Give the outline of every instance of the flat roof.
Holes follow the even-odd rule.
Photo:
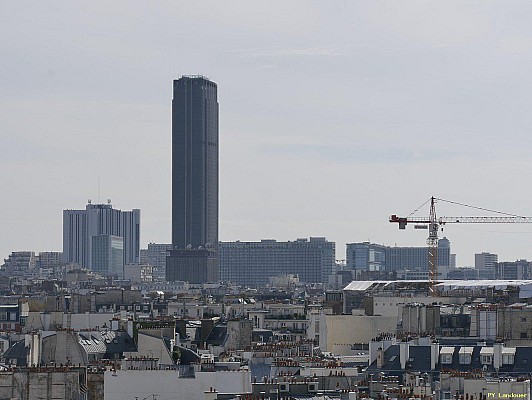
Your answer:
[[[443,290],[476,289],[480,289],[493,288],[497,290],[503,290],[509,287],[520,287],[519,298],[527,298],[532,297],[532,280],[445,280],[435,285]]]
[[[462,289],[467,290],[493,288],[497,290],[503,290],[509,287],[520,287],[519,298],[527,298],[532,297],[532,280],[437,280],[435,286],[445,291]],[[362,291],[366,290],[374,285],[377,286],[379,285],[384,287],[396,283],[400,284],[411,283],[425,284],[431,282],[428,280],[391,280],[387,281],[353,281],[342,290],[353,291]]]

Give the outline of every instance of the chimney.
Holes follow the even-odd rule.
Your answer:
[[[376,367],[380,369],[384,366],[384,352],[381,346],[377,350]]]
[[[495,370],[498,371],[499,369],[502,365],[502,350],[504,346],[505,345],[501,342],[495,342],[493,346],[493,365]]]
[[[25,335],[25,346],[28,350],[27,361],[28,366],[37,366],[40,364],[41,354],[41,334],[37,332],[33,332]]]
[[[51,313],[47,312],[44,312],[40,313],[40,316],[42,327],[43,330],[46,331],[50,330],[51,320]]]
[[[380,341],[376,341],[376,339],[372,339],[369,343],[369,365],[371,365],[377,358],[377,350],[381,347],[381,343]]]
[[[357,393],[353,391],[349,391],[347,392],[342,392],[340,395],[340,400],[357,400]]]
[[[205,400],[214,400],[218,399],[218,394],[215,389],[214,390],[211,386],[209,390],[204,392],[205,396]]]
[[[431,362],[431,370],[435,370],[436,369],[436,365],[438,361],[439,353],[439,345],[437,341],[433,341],[431,344],[431,354],[430,358]]]
[[[399,347],[400,359],[400,365],[403,370],[406,368],[406,364],[409,357],[409,343],[406,341],[402,341],[399,343],[400,349]]]
[[[119,328],[119,318],[118,320],[115,316],[111,321],[111,330],[113,331],[117,331]]]
[[[134,328],[133,330],[134,325],[133,320],[130,318],[128,318],[127,323],[127,332],[130,337],[133,338],[134,332]]]
[[[423,336],[418,338],[418,344],[421,346],[429,346],[431,342],[430,343],[430,338],[427,336]]]

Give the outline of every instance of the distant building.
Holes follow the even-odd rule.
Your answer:
[[[322,237],[313,237],[309,239],[299,239],[295,241],[281,242],[274,240],[262,240],[258,242],[220,242],[220,276],[222,280],[245,285],[264,285],[268,283],[270,277],[291,274],[299,276],[300,281],[308,283],[327,283],[330,277],[335,271],[335,243],[328,241]]]
[[[153,282],[153,266],[145,264],[130,264],[124,266],[124,279],[130,280],[132,284],[151,283]]]
[[[456,268],[456,254],[450,254],[450,266],[454,268],[455,266]]]
[[[124,241],[122,237],[107,235],[92,236],[92,270],[103,275],[110,275],[122,277],[124,272]]]
[[[36,266],[37,259],[33,251],[17,251],[11,253],[4,261],[2,268],[6,275],[17,276],[24,275],[34,270]]]
[[[218,260],[212,250],[202,249],[186,250],[172,250],[166,264],[166,282],[184,281],[194,284],[217,282],[219,280],[218,267]]]
[[[63,210],[63,262],[68,263],[74,263],[86,268],[93,268],[92,255],[92,241],[95,236],[104,235],[109,235],[123,238],[123,258],[122,265],[128,264],[139,263],[140,243],[140,210],[124,211],[113,208],[111,204],[93,204],[89,202],[84,210]]]
[[[172,116],[172,241],[173,249],[170,253],[166,265],[166,281],[188,281],[192,283],[200,283],[217,281],[219,272],[217,259],[218,237],[218,136],[218,115],[217,84],[202,76],[184,76],[173,82]],[[209,279],[202,282],[196,279]]]
[[[496,279],[509,280],[526,280],[531,279],[532,275],[531,273],[532,269],[532,262],[525,260],[519,260],[511,262],[496,262],[494,266],[495,266],[495,271]]]
[[[444,279],[455,280],[475,280],[479,279],[478,276],[478,270],[475,269],[471,267],[461,267],[457,268],[454,268],[450,270],[449,271]]]
[[[402,270],[419,271],[426,271],[428,268],[428,247],[394,247],[370,243],[371,242],[364,242],[360,243],[350,243],[346,245],[346,251],[347,269],[352,270],[379,271],[393,272]],[[451,262],[450,243],[447,238],[443,238],[438,241],[438,257],[437,262],[438,266],[450,266]]]
[[[140,249],[140,264],[150,264],[153,268],[153,277],[154,281],[162,282],[166,280],[166,259],[169,253],[172,248],[172,244],[149,243],[147,249]]]
[[[48,269],[49,268],[54,268],[62,266],[63,264],[62,252],[48,251],[50,252],[40,252],[37,258],[37,264],[38,268]]]
[[[497,254],[487,253],[489,252],[484,252],[479,254],[475,254],[475,269],[478,270],[479,275],[479,279],[496,279],[496,274],[495,265],[498,260]]]

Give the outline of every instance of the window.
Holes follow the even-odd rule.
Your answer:
[[[492,356],[490,355],[482,355],[481,358],[481,363],[484,365],[491,365],[492,363]]]
[[[523,339],[529,338],[528,337],[527,332],[521,332],[520,334],[520,338]]]
[[[503,364],[506,365],[512,365],[514,362],[514,355],[512,354],[503,354]]]
[[[452,364],[452,354],[442,354],[441,357],[441,364]]]

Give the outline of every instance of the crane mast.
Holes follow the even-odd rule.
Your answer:
[[[436,289],[435,286],[438,276],[437,264],[438,260],[438,235],[439,225],[437,221],[435,206],[435,202],[434,197],[431,197],[431,202],[429,220],[429,235],[426,242],[428,246],[428,261],[429,285],[430,283],[429,289],[432,296],[435,296]]]
[[[432,296],[436,295],[436,285],[438,277],[438,230],[448,223],[476,223],[532,223],[532,217],[526,217],[482,208],[447,200],[439,199],[433,196],[429,199],[430,203],[430,212],[428,217],[415,217],[411,215],[404,217],[399,217],[395,214],[390,216],[389,222],[398,224],[400,230],[404,230],[408,224],[427,224],[427,226],[415,226],[415,229],[419,227],[424,229],[428,228],[429,232],[428,237],[426,242],[428,246],[428,263],[429,285],[430,292]],[[499,214],[499,216],[470,216],[448,217],[437,217],[435,205],[437,201],[441,201]]]

